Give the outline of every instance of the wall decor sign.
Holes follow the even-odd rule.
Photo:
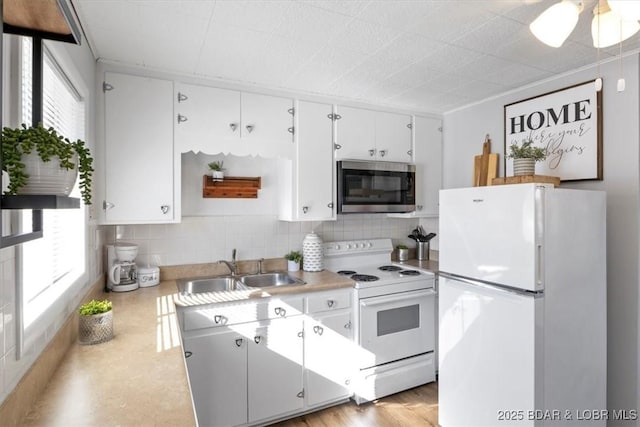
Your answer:
[[[593,80],[510,104],[504,106],[504,122],[505,130],[504,147],[506,176],[513,176],[513,161],[505,158],[511,144],[522,144],[523,140],[532,139],[533,145],[545,149],[547,155],[546,160],[536,163],[536,174],[561,177],[561,181],[603,180],[602,153],[602,93],[597,91]]]

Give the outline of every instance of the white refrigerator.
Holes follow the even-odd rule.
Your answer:
[[[453,189],[440,191],[439,326],[439,424],[443,427],[465,426],[550,425],[606,425],[606,409],[606,198],[604,192],[562,189],[540,184],[509,185]]]

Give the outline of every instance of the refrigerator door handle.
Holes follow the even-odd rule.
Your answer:
[[[461,282],[486,289],[511,295],[525,296],[537,298],[544,296],[542,291],[532,291],[524,289],[511,287],[510,286],[494,284],[468,278],[445,272],[439,272],[438,275],[451,280]]]

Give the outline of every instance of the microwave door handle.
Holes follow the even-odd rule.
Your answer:
[[[426,297],[437,294],[434,289],[428,289],[415,292],[404,293],[393,296],[386,296],[388,295],[377,297],[367,298],[360,300],[360,305],[363,307],[374,307],[383,305],[387,305],[395,302],[407,300],[414,300],[419,297]]]

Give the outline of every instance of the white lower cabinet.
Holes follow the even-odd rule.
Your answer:
[[[225,426],[246,424],[247,420],[247,356],[248,338],[240,333],[228,328],[217,328],[213,331],[207,330],[200,335],[183,337],[183,344],[189,376],[189,380],[199,425],[204,426]]]
[[[349,386],[354,373],[351,355],[356,354],[353,339],[353,314],[350,289],[315,293],[294,297],[272,298],[253,303],[241,304],[236,303],[215,305],[178,312],[181,326],[183,346],[191,390],[199,425],[210,427],[219,426],[260,425],[280,419],[289,418],[310,410],[346,400],[351,394]]]
[[[341,290],[317,293],[307,296],[304,343],[306,387],[305,392],[306,405],[310,408],[321,406],[350,397],[351,393],[350,388],[351,380],[356,368],[353,362],[357,353],[353,338],[353,311],[351,306],[352,296],[352,290]]]

